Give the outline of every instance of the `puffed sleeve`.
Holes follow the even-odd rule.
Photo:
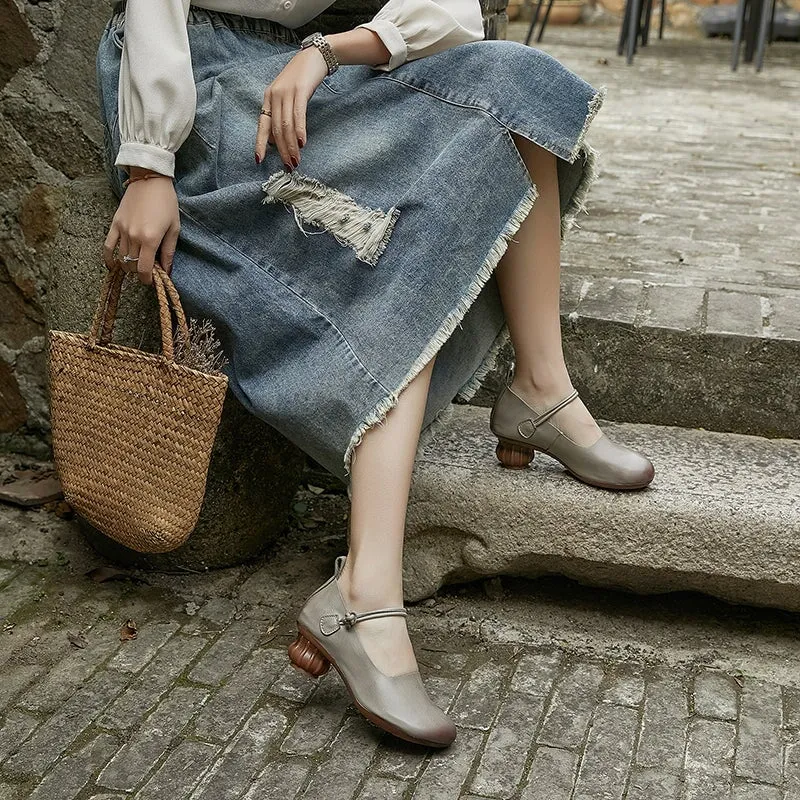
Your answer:
[[[370,21],[357,26],[373,30],[379,36],[390,53],[390,59],[384,64],[375,66],[376,69],[388,72],[406,61],[426,56],[462,43],[484,40],[485,36],[483,26],[481,5],[478,0],[389,0]]]
[[[190,0],[128,0],[125,9],[123,45],[119,78],[119,125],[121,146],[114,164],[120,166],[140,166],[174,177],[175,153],[191,131],[196,109],[196,96],[187,31],[187,22]]]

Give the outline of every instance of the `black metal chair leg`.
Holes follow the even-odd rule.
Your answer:
[[[732,71],[736,70],[738,65],[745,19],[747,0],[738,0],[734,34],[732,47],[731,64]]]
[[[775,14],[777,3],[773,0],[771,10],[769,32],[768,42],[769,44],[773,43],[774,39],[774,26]]]
[[[663,39],[663,34],[666,12],[666,0],[661,0],[661,8],[659,24],[659,39]]]
[[[651,22],[652,10],[652,0],[643,0],[644,4],[644,11],[645,17],[642,32],[642,46],[646,46],[648,44],[649,30]]]
[[[545,12],[545,15],[540,26],[539,32],[537,38],[537,42],[541,42],[545,29],[547,25],[554,0],[549,0],[548,5]]]
[[[762,11],[758,35],[756,50],[756,73],[762,70],[765,51],[767,34],[770,24],[771,15],[771,10],[765,7]],[[774,8],[774,0],[767,0],[771,4]]]
[[[632,0],[626,0],[623,15],[618,43],[617,52],[618,56],[622,56],[625,50],[629,26]]]
[[[641,4],[641,0],[631,0],[631,5],[630,26],[627,38],[627,63],[631,65],[636,49],[636,45],[639,34],[640,24]]]
[[[536,24],[538,20],[543,0],[538,0],[525,40],[524,44],[529,45]]]
[[[750,64],[754,58],[762,16],[764,13],[763,0],[748,0],[749,12],[747,17],[744,35],[744,41],[745,45],[743,61]]]

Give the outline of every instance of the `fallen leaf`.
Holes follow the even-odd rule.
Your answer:
[[[123,641],[136,639],[138,635],[138,632],[136,624],[133,619],[128,619],[120,632],[120,640]]]
[[[307,485],[308,490],[314,493],[315,494],[320,494],[324,492],[325,491],[323,487],[316,486],[314,485],[308,484],[308,487]]]
[[[65,500],[57,500],[46,503],[44,506],[45,510],[54,514],[59,518],[69,520],[75,518],[75,512],[72,506]]]

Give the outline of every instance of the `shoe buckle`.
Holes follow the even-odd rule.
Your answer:
[[[577,398],[579,393],[577,389],[573,389],[573,391],[566,397],[549,409],[538,415],[535,419],[531,418],[526,419],[519,423],[517,427],[517,431],[523,438],[527,439],[534,435],[538,426],[542,424],[546,421],[558,411],[572,401]],[[523,433],[522,426],[528,423],[531,427],[530,434]]]
[[[531,418],[524,420],[518,424],[517,429],[520,436],[527,439],[534,435],[536,431],[536,423]],[[521,427],[527,423],[531,426],[530,432],[526,434]]]

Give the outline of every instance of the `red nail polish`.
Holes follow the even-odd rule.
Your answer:
[[[257,153],[255,153],[255,160],[257,164],[260,164],[261,162],[261,158],[259,154]]]
[[[295,156],[290,156],[291,162],[293,166],[293,167],[297,168],[299,165],[299,160],[294,157]]]
[[[298,139],[298,144],[301,149],[303,148],[305,143],[302,139]]]

